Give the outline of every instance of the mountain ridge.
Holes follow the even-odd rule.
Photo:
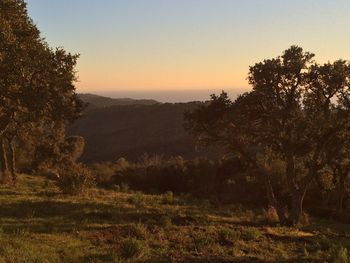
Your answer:
[[[84,103],[87,103],[87,109],[89,110],[99,108],[105,108],[113,106],[118,106],[137,105],[152,105],[161,103],[157,101],[152,99],[142,99],[120,98],[114,98],[88,93],[79,93],[77,98],[81,99]]]

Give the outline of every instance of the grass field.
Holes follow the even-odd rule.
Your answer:
[[[171,193],[160,195],[144,195],[140,193],[125,193],[109,190],[91,189],[81,197],[63,196],[52,182],[40,177],[21,175],[17,186],[0,186],[0,262],[50,263],[59,262],[194,262],[347,262],[347,248],[350,248],[350,226],[328,221],[311,218],[311,225],[298,229],[268,225],[261,210],[245,209],[239,206],[215,206],[204,200],[194,200],[185,196],[173,197]]]

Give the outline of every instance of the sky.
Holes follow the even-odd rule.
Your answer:
[[[77,67],[79,79],[77,86],[79,92],[114,92],[159,91],[163,92],[176,91],[227,89],[234,90],[249,89],[246,77],[250,66],[267,58],[276,57],[289,47],[295,44],[316,54],[316,60],[321,62],[332,61],[339,58],[350,59],[350,35],[348,31],[350,23],[350,0],[344,0],[122,0],[27,0],[29,14],[42,33],[48,43],[53,47],[60,46],[73,53],[81,54]]]

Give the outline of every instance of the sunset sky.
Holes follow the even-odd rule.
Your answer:
[[[300,45],[306,50],[316,53],[316,59],[321,62],[339,58],[350,59],[350,0],[176,0],[27,0],[29,13],[51,46],[61,46],[72,52],[81,54],[78,65],[79,77],[78,92],[143,90],[222,89],[220,88],[240,89],[248,87],[246,78],[249,66],[264,59],[276,56],[293,44]]]

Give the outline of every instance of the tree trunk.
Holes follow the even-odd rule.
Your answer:
[[[15,151],[15,141],[13,138],[9,144],[9,165],[10,171],[12,178],[13,183],[15,184],[17,180],[16,168]]]
[[[306,188],[300,190],[296,190],[291,193],[292,195],[291,210],[289,218],[289,224],[292,226],[296,226],[300,225],[303,213],[303,203],[306,192]]]
[[[341,213],[343,210],[343,201],[345,197],[346,193],[345,180],[346,174],[345,174],[341,171],[340,170],[339,175],[338,192],[337,205],[336,209],[338,213]]]
[[[268,172],[263,171],[263,172],[265,176],[265,184],[266,192],[269,204],[269,206],[271,206],[275,208],[279,219],[279,222],[283,225],[287,223],[286,212],[285,206],[279,202],[278,202],[274,193],[273,186],[272,187],[270,176]]]
[[[4,139],[0,140],[0,155],[1,177],[1,183],[5,183],[7,181],[8,173],[8,162],[6,153],[6,149]]]
[[[3,136],[3,135],[6,131],[8,127],[11,122],[10,120],[12,120],[6,115],[2,115],[4,116],[0,116],[0,137]]]

